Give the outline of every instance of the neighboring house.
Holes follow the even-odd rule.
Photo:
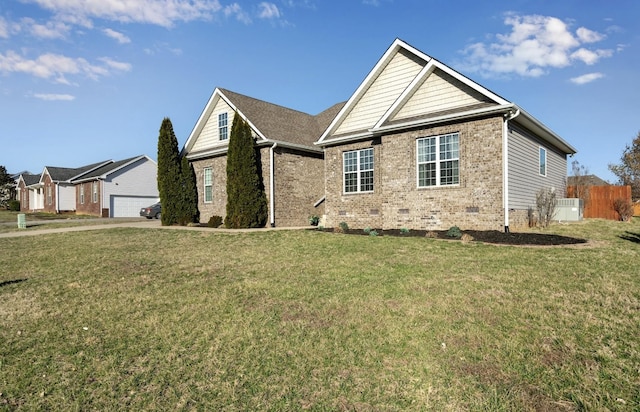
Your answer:
[[[575,176],[569,176],[567,179],[567,186],[575,186],[579,184],[583,186],[608,186],[611,184],[597,176],[592,174],[593,175]]]
[[[269,216],[268,223],[272,226],[291,226],[308,225],[310,215],[321,215],[325,212],[322,201],[324,194],[324,173],[323,150],[313,144],[326,128],[342,106],[338,104],[315,116],[259,100],[223,89],[216,88],[203,110],[182,151],[193,166],[196,177],[198,194],[198,207],[201,222],[207,222],[211,216],[225,217],[227,197],[226,190],[226,155],[234,116],[239,115],[250,125],[256,143],[265,191],[269,204]]]
[[[145,155],[135,157],[118,161],[113,161],[72,180],[75,192],[75,207],[76,213],[106,217],[135,217],[139,216],[140,209],[157,202],[159,197],[157,186],[157,163]]]
[[[17,189],[16,199],[20,202],[20,211],[32,211],[37,208],[40,209],[44,209],[44,202],[41,195],[41,188],[39,184],[40,176],[41,175],[31,174],[27,172],[23,172],[18,177],[16,185]]]
[[[77,168],[70,168],[46,166],[41,175],[39,182],[43,190],[44,200],[43,212],[54,213],[71,212],[75,211],[75,188],[72,182],[74,179],[79,178],[88,173],[111,162],[109,159],[108,161],[96,163]]]
[[[568,156],[577,151],[559,136],[521,108],[397,38],[384,54],[321,136],[316,144],[324,149],[326,196],[325,202],[326,226],[333,227],[344,221],[352,227],[431,229],[446,229],[455,225],[463,229],[500,229],[526,225],[528,208],[535,207],[537,190],[545,188],[555,189],[558,197],[564,197]]]
[[[157,180],[157,164],[145,155],[119,161],[108,160],[76,168],[68,168],[47,166],[40,175],[22,174],[18,180],[18,198],[21,203],[21,211],[39,211],[53,213],[73,212],[106,217],[132,217],[139,216],[139,209],[158,201]]]

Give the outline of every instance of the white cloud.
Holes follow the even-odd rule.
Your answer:
[[[34,98],[35,97],[42,100],[49,101],[71,101],[75,99],[75,96],[67,94],[34,94]]]
[[[24,18],[20,20],[20,25],[23,30],[38,38],[48,39],[65,38],[71,28],[69,25],[61,21],[50,21],[44,24],[40,24],[31,18]]]
[[[602,40],[606,36],[583,27],[577,29],[575,35],[569,29],[566,23],[555,17],[535,15],[527,15],[523,16],[510,14],[504,20],[505,25],[510,26],[512,30],[506,34],[496,34],[494,42],[471,44],[464,49],[465,60],[462,64],[464,71],[478,72],[486,76],[514,73],[522,76],[537,77],[547,73],[549,69],[567,67],[577,61],[590,65],[594,64],[602,58],[611,56],[613,52],[609,50],[591,50],[584,47],[584,43],[594,43]]]
[[[280,12],[277,6],[273,3],[261,2],[258,7],[259,7],[259,12],[258,17],[264,19],[278,19],[280,16]]]
[[[131,39],[122,33],[116,31],[108,28],[102,30],[105,35],[116,40],[118,43],[122,44],[131,43]]]
[[[223,8],[223,12],[226,17],[234,17],[239,21],[245,24],[250,24],[252,21],[250,17],[242,8],[238,3],[233,3]]]
[[[595,72],[597,73],[591,73],[576,77],[570,79],[570,81],[578,85],[581,85],[592,82],[601,78],[605,76],[601,73]]]
[[[606,37],[601,34],[583,27],[577,29],[576,33],[579,39],[584,43],[592,43],[597,42],[602,40]]]
[[[117,62],[107,58],[100,59],[105,64],[102,66],[89,63],[86,59],[80,58],[73,58],[62,55],[50,53],[43,54],[34,59],[29,59],[11,50],[4,54],[0,53],[0,72],[9,73],[23,73],[50,80],[56,83],[67,84],[71,84],[66,76],[84,76],[96,80],[100,77],[108,76],[114,71],[127,71],[131,69],[131,66],[125,63]]]
[[[175,22],[180,21],[206,20],[211,18],[214,13],[220,11],[222,8],[218,0],[63,0],[23,0],[38,5],[53,12],[56,16],[64,21],[71,22],[88,27],[92,24],[90,19],[97,18],[128,23],[145,23],[168,27],[173,26]]]

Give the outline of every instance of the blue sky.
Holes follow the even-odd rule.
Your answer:
[[[216,86],[315,115],[339,101],[347,100],[396,37],[457,70],[496,93],[524,108],[579,150],[574,159],[605,180],[615,180],[606,165],[618,162],[624,149],[640,131],[640,4],[637,0],[487,1],[406,0],[282,0],[260,1],[191,0],[4,0],[0,5],[0,163],[11,172],[26,170],[40,174],[44,166],[75,167],[107,159],[119,160],[144,153],[156,159],[158,131],[164,117],[170,117],[180,146],[184,143]]]

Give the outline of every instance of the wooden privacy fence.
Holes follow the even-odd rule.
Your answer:
[[[618,214],[613,207],[614,200],[621,198],[631,202],[631,186],[617,186],[609,185],[607,186],[589,186],[588,200],[586,199],[583,215],[584,218],[601,218],[613,220],[619,220],[620,218]],[[570,185],[567,189],[567,197],[575,197],[576,187]]]

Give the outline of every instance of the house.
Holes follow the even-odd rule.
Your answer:
[[[226,154],[234,116],[239,115],[249,124],[256,143],[263,181],[269,205],[269,225],[274,226],[294,226],[307,225],[309,215],[321,215],[325,212],[322,200],[324,196],[324,170],[323,149],[313,145],[343,105],[337,104],[317,115],[311,115],[216,87],[188,138],[182,151],[194,168],[198,193],[198,207],[201,221],[206,222],[211,216],[226,216]]]
[[[118,161],[113,161],[72,180],[75,192],[75,207],[76,213],[106,217],[137,217],[141,208],[148,206],[158,201],[159,195],[157,185],[157,163],[145,155],[138,156]]]
[[[334,227],[343,221],[352,227],[431,229],[446,229],[455,225],[463,229],[508,230],[510,226],[527,225],[527,210],[536,205],[536,191],[545,188],[555,189],[558,197],[564,197],[568,156],[577,151],[559,136],[516,104],[503,98],[401,40],[396,39],[369,73],[315,144],[324,150],[325,174],[325,226]]]
[[[18,195],[21,211],[39,211],[53,213],[73,212],[106,217],[138,217],[140,209],[158,200],[157,179],[157,167],[156,162],[144,155],[119,161],[107,160],[76,168],[46,166],[40,175],[22,174],[18,180]]]
[[[20,203],[20,211],[32,211],[36,209],[44,209],[44,202],[41,195],[41,188],[39,184],[40,175],[24,172],[19,174],[16,185],[17,189],[16,198]]]
[[[569,176],[567,179],[567,186],[574,186],[578,185],[587,186],[608,186],[611,184],[596,175],[590,174],[591,175],[575,176]]]

